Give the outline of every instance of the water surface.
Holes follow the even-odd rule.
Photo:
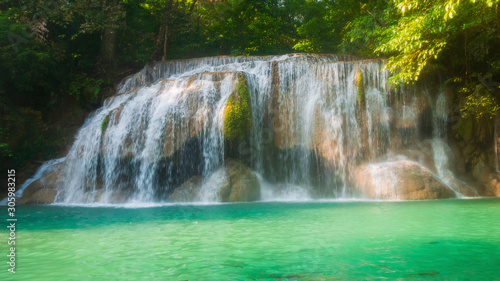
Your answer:
[[[18,222],[16,252],[16,275],[7,272],[8,265],[3,262],[0,280],[319,280],[361,280],[384,279],[427,280],[499,280],[500,260],[500,199],[476,199],[402,202],[353,202],[261,203],[208,205],[180,205],[140,208],[45,206],[19,206],[17,212]],[[8,231],[1,229],[1,251],[6,261]]]

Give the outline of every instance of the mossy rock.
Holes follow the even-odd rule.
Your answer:
[[[364,108],[365,104],[365,91],[364,87],[363,74],[361,70],[359,68],[357,75],[357,85],[358,105],[363,108]]]
[[[457,127],[457,132],[464,140],[468,141],[472,138],[473,134],[473,126],[474,120],[473,120],[469,117],[465,117],[467,118],[462,118],[459,122],[458,129]]]
[[[250,93],[248,89],[247,83],[243,74],[239,72],[237,85],[235,91],[230,96],[225,107],[224,111],[223,134],[225,139],[231,142],[238,141],[242,141],[250,135],[251,125],[251,106]]]
[[[103,120],[101,124],[101,131],[104,132],[105,132],[109,124],[110,118],[110,114],[108,114]]]

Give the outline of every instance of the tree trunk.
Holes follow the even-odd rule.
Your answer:
[[[167,58],[167,52],[168,36],[168,25],[166,25],[165,28],[164,42],[163,47],[163,52],[162,61],[165,61]]]
[[[496,18],[497,30],[497,34],[499,41],[500,39],[500,1],[498,4],[497,2],[496,9]]]
[[[116,39],[116,29],[111,27],[106,27],[104,31],[102,40],[101,49],[101,59],[103,62],[108,64],[113,62],[115,57]]]
[[[158,51],[156,51],[162,53],[161,60],[163,61],[167,59],[168,38],[169,28],[168,30],[168,25],[170,13],[170,11],[172,7],[172,0],[166,0],[164,10],[161,21],[161,25],[158,33],[157,42]]]
[[[117,0],[108,0],[105,7],[108,11],[108,20],[105,27],[102,35],[100,60],[106,64],[110,64],[114,62],[116,45],[117,31],[118,21],[117,23],[118,14],[117,16],[118,11],[118,7]]]
[[[191,15],[197,3],[197,0],[196,0],[194,1],[193,1],[191,5],[189,10],[189,14],[187,15]]]

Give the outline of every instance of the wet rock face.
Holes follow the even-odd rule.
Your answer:
[[[240,161],[229,159],[231,160],[226,161],[226,167],[229,183],[229,187],[230,191],[226,197],[224,196],[221,198],[223,202],[242,202],[255,201],[260,199],[260,185],[257,178],[253,172]]]
[[[61,172],[62,164],[59,164],[54,170],[44,175],[39,179],[30,184],[24,191],[22,197],[18,200],[22,204],[48,204],[53,203],[57,194],[56,189],[61,185],[63,181],[63,177]]]
[[[260,199],[260,184],[255,174],[239,160],[227,159],[223,168],[218,172],[223,178],[215,182],[215,191],[217,201],[222,202],[246,202],[255,201]],[[200,176],[194,176],[177,188],[168,199],[172,202],[188,202],[211,201],[215,198],[204,198],[204,190],[214,183],[211,178],[204,179]]]
[[[427,169],[415,162],[407,160],[398,160],[390,162],[373,163],[360,166],[355,170],[354,184],[359,191],[366,197],[376,199],[391,199],[412,200],[431,199],[450,198],[455,197],[455,192],[449,188]]]
[[[481,182],[486,183],[488,180],[490,172],[490,170],[487,164],[486,163],[484,154],[479,157],[478,156],[477,162],[473,165],[472,172],[473,177],[477,180]]]
[[[223,133],[225,139],[232,142],[238,140],[242,141],[249,138],[251,127],[251,105],[250,94],[244,74],[240,73],[239,72],[237,80],[238,81],[234,91],[229,97],[224,110]]]
[[[173,191],[173,192],[168,199],[172,202],[193,202],[200,201],[199,193],[201,185],[202,177],[200,176],[194,176]]]
[[[205,104],[203,98],[200,97],[203,91],[219,91],[224,80],[228,77],[232,77],[232,82],[236,85],[241,81],[246,84],[243,74],[238,72],[206,72],[192,75],[181,83],[171,80],[165,80],[160,83],[158,87],[154,88],[159,94],[171,88],[179,87],[183,89],[182,93],[177,95],[179,107],[183,107],[180,112],[175,111],[166,111],[167,119],[172,123],[167,121],[164,127],[164,135],[158,138],[163,154],[163,158],[167,158],[176,152],[192,138],[200,137],[203,130],[206,130],[206,124],[213,110],[209,104]],[[119,146],[119,153],[121,157],[136,157],[141,147],[147,145],[143,139],[139,135],[147,130],[148,124],[143,120],[136,120],[143,118],[155,118],[154,114],[149,112],[147,116],[134,116],[131,120],[130,116],[140,109],[130,106],[128,99],[114,109],[110,111],[103,121],[101,128],[103,132],[102,137],[101,154],[112,153],[117,144],[115,141],[117,132],[124,128],[128,128],[129,132],[125,136],[121,136],[123,139]],[[111,103],[121,97],[118,95],[108,99],[107,102]],[[109,127],[113,127],[111,134],[116,134],[113,136],[106,136]],[[141,124],[137,127],[140,131],[134,130],[137,121]],[[132,96],[136,97],[141,94],[136,91]],[[210,87],[206,86],[211,83]]]
[[[453,93],[426,81],[423,86],[393,87],[388,82],[390,73],[384,70],[385,60],[360,60],[347,56],[294,54],[277,57],[224,57],[165,62],[147,68],[123,82],[118,94],[106,100],[104,106],[91,116],[78,134],[66,160],[64,187],[57,196],[58,201],[69,203],[112,203],[136,200],[147,202],[169,200],[173,202],[241,202],[261,199],[258,180],[251,170],[239,161],[225,158],[244,159],[265,181],[286,186],[278,197],[293,185],[311,187],[312,198],[361,197],[387,199],[425,199],[454,197],[456,191],[466,196],[488,195],[497,192],[497,182],[490,188],[489,174],[499,159],[490,159],[499,152],[494,152],[486,125],[477,130],[474,123],[462,121],[452,126],[458,112],[453,111]],[[41,180],[27,191],[37,201],[52,201],[51,180]],[[378,163],[381,158],[393,157],[392,162]],[[463,140],[449,141],[456,135]],[[483,145],[492,148],[480,150]]]
[[[492,195],[496,196],[500,196],[500,173],[495,173],[490,175],[490,180],[489,185]]]

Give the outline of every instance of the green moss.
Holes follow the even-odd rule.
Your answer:
[[[457,132],[463,139],[467,141],[471,139],[473,132],[473,122],[472,118],[468,117],[464,118],[462,118],[459,123],[457,130]]]
[[[251,127],[251,108],[250,93],[247,87],[247,83],[242,73],[238,77],[238,83],[234,92],[230,96],[227,102],[224,112],[223,134],[225,139],[232,142],[236,140],[242,141],[249,136]]]
[[[109,124],[110,116],[110,114],[108,114],[103,120],[101,124],[101,131],[104,132],[105,132]]]
[[[363,75],[361,70],[358,70],[357,77],[357,84],[358,88],[357,92],[358,96],[358,104],[362,107],[366,106],[365,105],[365,93],[364,86]]]

